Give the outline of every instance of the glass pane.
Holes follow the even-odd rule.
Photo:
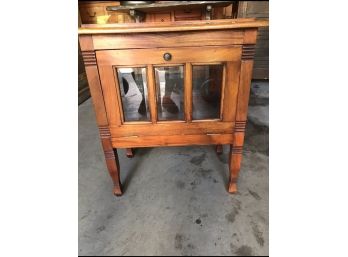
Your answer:
[[[183,66],[175,66],[171,67],[155,67],[156,86],[157,104],[158,120],[184,120],[184,113],[183,86],[184,82],[183,77]]]
[[[148,96],[146,74],[146,68],[117,68],[118,80],[120,88],[121,99],[124,118],[125,121],[149,121],[150,117],[148,101]]]
[[[205,119],[219,119],[220,117],[221,89],[222,91],[223,65],[194,65],[192,68],[192,82],[193,86],[192,93],[193,98],[192,101],[193,106],[192,107],[193,112],[192,115],[192,119],[196,120]]]

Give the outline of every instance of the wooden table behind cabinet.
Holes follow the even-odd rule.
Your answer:
[[[268,21],[251,19],[238,19],[234,20],[188,21],[163,23],[115,25],[86,25],[79,29],[79,39],[98,124],[107,166],[114,184],[114,195],[122,195],[117,148],[151,147],[197,145],[230,145],[229,162],[230,177],[228,190],[231,194],[237,191],[237,180],[241,165],[251,77],[258,27],[268,26]]]

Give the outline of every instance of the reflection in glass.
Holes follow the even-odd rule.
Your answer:
[[[192,120],[211,119],[220,119],[220,109],[221,97],[222,85],[223,69],[223,65],[193,65],[192,68],[192,82],[193,86],[192,93],[193,98],[192,101]]]
[[[124,121],[150,121],[150,116],[148,102],[147,82],[146,77],[146,68],[118,68],[117,70],[119,86],[121,97]]]
[[[184,84],[183,77],[183,66],[175,66],[169,67],[155,67],[156,86],[157,104],[158,120],[184,120],[184,113],[183,90],[184,90],[183,85]]]

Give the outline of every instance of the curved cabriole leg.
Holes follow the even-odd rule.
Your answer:
[[[219,156],[220,155],[223,153],[223,147],[220,143],[219,145],[216,145],[216,152]]]
[[[126,148],[126,156],[129,158],[133,158],[134,156],[134,150],[131,148]]]
[[[123,195],[122,194],[122,186],[120,180],[120,169],[118,157],[117,150],[112,148],[110,129],[106,126],[99,126],[100,134],[105,157],[108,171],[113,181],[114,186],[113,191],[114,195],[119,196]]]

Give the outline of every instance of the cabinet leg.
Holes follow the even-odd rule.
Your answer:
[[[237,183],[240,170],[241,166],[242,156],[242,151],[243,147],[241,146],[235,146],[231,145],[230,147],[229,162],[230,178],[229,183],[229,187],[228,189],[229,193],[236,193],[237,191]]]
[[[223,153],[223,147],[220,143],[219,145],[216,145],[216,152],[219,156],[220,155]]]
[[[129,158],[133,158],[134,156],[134,152],[132,148],[126,148],[126,156]]]
[[[229,193],[236,193],[237,191],[237,182],[241,166],[242,156],[244,141],[246,123],[245,119],[244,121],[236,121],[235,123],[234,136],[234,140],[233,145],[230,145],[229,162],[230,178],[229,183],[229,187],[228,189]]]
[[[113,191],[114,195],[119,196],[123,195],[122,194],[122,186],[120,180],[120,170],[118,157],[117,150],[115,149],[111,149],[113,150],[105,151],[104,150],[106,162],[109,173],[113,181],[114,187],[113,186]]]
[[[104,153],[108,171],[112,179],[114,187],[113,186],[113,191],[114,195],[119,196],[123,195],[122,194],[122,186],[120,180],[120,170],[119,161],[118,157],[117,150],[112,148],[111,136],[109,128],[106,126],[101,126],[99,127],[101,140]]]

